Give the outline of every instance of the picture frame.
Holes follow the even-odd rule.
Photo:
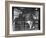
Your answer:
[[[12,37],[13,36],[13,37],[18,37],[18,36],[35,36],[35,35],[44,35],[45,34],[45,4],[44,3],[34,3],[34,2],[29,3],[31,2],[7,1],[5,2],[5,35],[6,37]],[[13,24],[14,22],[13,21],[15,21],[14,18],[16,18],[18,15],[17,15],[17,12],[20,12],[18,13],[19,14],[19,13],[22,13],[22,11],[23,11],[23,15],[25,17],[24,19],[26,18],[26,19],[28,19],[28,13],[31,14],[33,18],[33,15],[37,15],[37,14],[36,14],[37,12],[40,12],[38,13],[39,15],[38,15],[38,23],[37,23],[38,26],[37,26],[38,28],[33,29],[33,27],[29,29],[29,27],[28,26],[27,27],[24,25],[24,27],[22,25],[19,27],[19,25],[18,25],[18,27],[16,26],[16,23],[14,24],[14,27]],[[25,25],[26,24],[25,21],[23,20]],[[14,9],[15,9],[15,13],[14,13]],[[34,14],[34,10],[36,13]],[[31,21],[35,21],[35,20],[31,20]],[[19,24],[20,24],[20,21],[19,21]],[[31,13],[29,13],[30,11]],[[26,21],[27,22],[28,20]],[[23,10],[24,9],[24,11]],[[32,10],[32,9],[34,9]],[[16,12],[16,11],[18,11]],[[25,11],[27,11],[25,12]],[[35,26],[33,25],[35,27]],[[27,28],[28,27],[28,29]],[[15,30],[14,29],[15,28]],[[22,10],[22,11],[21,10]],[[14,13],[14,14],[13,14]],[[16,15],[17,15],[17,16]],[[27,16],[26,16],[27,15]],[[26,18],[27,17],[27,18]],[[30,17],[29,17],[30,18]],[[21,18],[22,19],[22,18]],[[35,19],[35,18],[34,18]],[[18,22],[17,22],[18,23]],[[35,23],[35,22],[34,23]],[[28,25],[28,24],[27,24]],[[22,26],[22,27],[21,27]],[[20,29],[19,28],[20,28]],[[24,29],[25,28],[25,29]],[[19,30],[18,30],[19,29]]]

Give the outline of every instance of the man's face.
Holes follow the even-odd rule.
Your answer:
[[[39,18],[38,15],[39,17],[39,12],[37,11],[35,11],[35,15],[33,15],[33,19],[39,19]]]

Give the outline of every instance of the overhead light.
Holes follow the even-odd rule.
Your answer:
[[[39,8],[34,9],[37,11],[38,9]]]

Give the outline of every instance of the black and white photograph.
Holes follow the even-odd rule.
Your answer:
[[[35,35],[40,35],[44,34],[44,4],[42,3],[29,3],[23,2],[25,3],[21,2],[7,2],[6,5],[6,14],[7,12],[6,16],[7,14],[6,19],[6,26],[7,24],[6,29],[6,35],[11,36],[27,36],[32,35],[30,36]]]
[[[40,30],[40,8],[34,7],[12,7],[12,23],[13,31],[27,31],[36,30]]]

